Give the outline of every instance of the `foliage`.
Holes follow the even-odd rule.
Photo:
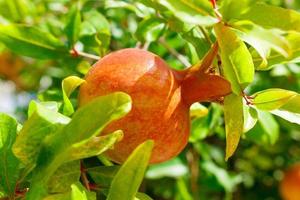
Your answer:
[[[114,199],[159,199],[233,199],[278,199],[277,186],[282,177],[282,169],[300,160],[300,148],[297,144],[300,140],[300,72],[298,63],[300,56],[299,3],[295,1],[249,0],[223,0],[219,1],[197,0],[108,0],[94,1],[88,0],[66,1],[16,0],[12,1],[0,0],[0,78],[13,82],[18,90],[16,96],[25,91],[29,100],[16,105],[15,119],[7,114],[0,113],[0,199],[99,199],[105,198]],[[191,123],[190,143],[179,156],[167,162],[147,167],[153,144],[149,141],[141,143],[122,166],[115,165],[102,154],[121,139],[123,135],[122,129],[104,136],[98,134],[110,122],[126,115],[131,109],[131,99],[127,94],[120,92],[101,97],[82,107],[78,106],[76,89],[84,82],[83,78],[94,62],[114,50],[130,47],[147,49],[161,56],[176,70],[198,65],[214,44],[218,51],[209,70],[221,75],[230,82],[233,93],[216,103],[194,104],[190,109]],[[139,190],[145,173],[144,183]]]

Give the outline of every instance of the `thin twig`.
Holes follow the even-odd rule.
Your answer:
[[[204,28],[200,26],[199,27],[207,42],[211,45],[213,44],[208,34]]]
[[[97,60],[101,59],[101,57],[91,54],[79,51],[74,48],[70,50],[70,54],[75,57],[81,56],[84,57],[95,60]]]
[[[86,174],[86,171],[83,165],[83,163],[84,162],[80,161],[81,178],[82,181],[87,190],[90,191],[90,184]]]
[[[182,55],[180,54],[173,48],[167,43],[163,37],[160,37],[158,41],[174,56],[176,58],[186,67],[190,67],[191,65],[189,61]]]

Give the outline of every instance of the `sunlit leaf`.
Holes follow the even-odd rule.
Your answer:
[[[64,104],[63,107],[63,113],[68,116],[70,116],[72,113],[73,115],[74,110],[73,106],[69,98],[72,92],[79,86],[83,83],[85,82],[85,80],[80,78],[76,76],[70,76],[66,78],[62,81],[62,88]]]
[[[193,2],[185,0],[162,0],[157,2],[159,3],[159,4],[164,6],[165,7],[170,11],[178,18],[184,22],[196,25],[209,26],[217,22],[219,20],[209,15],[213,15],[213,11],[212,7],[209,3],[208,1],[198,0]]]
[[[277,109],[281,107],[287,103],[290,99],[298,95],[297,94],[297,93],[292,91],[280,89],[266,89],[268,90],[261,91],[254,94],[253,95],[254,99],[252,101],[256,108],[263,110],[267,110],[268,111]]]
[[[150,159],[151,153],[154,143],[152,140],[148,140],[137,147],[123,164],[114,178],[111,185],[107,199],[107,200],[126,199],[133,199],[135,196],[143,179],[146,168]]]
[[[69,153],[68,149],[72,147],[74,144],[82,142],[98,134],[108,124],[112,121],[120,118],[128,113],[131,108],[131,99],[129,95],[121,92],[116,92],[105,96],[100,96],[83,106],[75,112],[71,121],[71,122],[66,125],[53,134],[44,141],[38,156],[37,163],[33,173],[31,188],[25,197],[29,200],[39,199],[47,195],[47,190],[46,185],[52,174],[56,171],[58,167],[68,159]]]
[[[294,123],[300,125],[300,114],[296,113],[294,113],[282,110],[274,110],[272,111],[271,112],[271,113],[284,119],[292,123]]]
[[[246,86],[253,81],[254,75],[254,67],[251,55],[248,50],[246,46],[229,27],[225,26],[219,22],[215,27],[215,30],[220,48],[221,52],[222,65],[226,79],[230,81],[232,90],[235,94],[239,95]]]
[[[269,29],[272,28],[276,28],[288,31],[294,30],[295,31],[300,31],[299,22],[300,24],[300,14],[296,11],[289,9],[282,8],[270,5],[268,5],[261,3],[255,3],[257,4],[252,4],[248,10],[247,8],[247,11],[240,15],[235,17],[235,19],[244,20],[249,20],[257,24]]]
[[[248,21],[239,21],[232,24],[232,26],[236,29],[233,29],[238,36],[244,41],[252,46],[258,53],[261,57],[263,62],[258,66],[256,66],[260,68],[266,66],[268,63],[267,58],[269,55],[272,49],[274,50],[286,58],[289,56],[291,51],[290,46],[287,40],[276,31],[275,30],[265,29],[252,23]]]
[[[257,111],[253,108],[246,105],[243,106],[244,116],[244,125],[243,132],[247,132],[248,131],[254,127],[258,120]]]
[[[228,160],[228,158],[232,156],[236,149],[238,145],[241,136],[243,132],[244,122],[242,97],[234,94],[233,94],[226,96],[224,100],[224,117],[225,121],[226,139],[226,154],[225,159]]]
[[[19,161],[15,156],[12,151],[12,146],[15,141],[17,134],[17,124],[16,120],[6,114],[0,113],[0,169],[0,187],[6,195],[12,199],[14,198],[15,188],[17,181],[19,173],[19,166],[20,162]]]
[[[119,130],[104,136],[93,137],[86,142],[82,144],[81,143],[73,145],[73,147],[69,149],[70,154],[68,160],[73,160],[82,159],[98,155],[112,147],[115,143],[122,139],[123,135],[123,131]]]
[[[0,41],[4,43],[7,47],[18,54],[40,59],[55,59],[63,57],[69,54],[60,41],[52,35],[50,33],[42,31],[38,28],[25,25],[0,25]]]
[[[239,17],[242,14],[248,10],[251,5],[257,1],[258,0],[238,0],[240,1],[232,0],[226,0],[222,2],[220,10],[220,11],[224,20],[227,21],[231,20],[229,19],[234,19]]]

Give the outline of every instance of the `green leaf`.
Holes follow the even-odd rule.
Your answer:
[[[113,178],[118,171],[120,167],[116,165],[112,166],[103,166],[88,168],[86,170],[88,174],[89,174],[95,183],[104,187],[109,187],[113,179]]]
[[[258,111],[259,124],[260,124],[266,134],[267,134],[269,141],[270,144],[274,144],[277,140],[279,136],[279,126],[275,119],[274,118],[270,113],[262,111]]]
[[[133,199],[137,193],[139,187],[143,179],[144,174],[151,156],[151,152],[154,145],[154,143],[152,140],[148,140],[141,144],[135,149],[122,166],[114,178],[111,185],[107,199],[107,200],[126,199]]]
[[[226,79],[230,81],[232,89],[235,94],[239,95],[246,86],[253,81],[254,75],[254,67],[251,55],[248,50],[246,46],[229,27],[225,26],[219,22],[214,28],[216,33],[219,46],[220,46],[221,54],[222,65],[224,73]]]
[[[219,121],[220,117],[221,117],[222,111],[218,106],[214,105],[212,105],[207,115],[206,116],[197,118],[192,120],[191,129],[191,134],[189,138],[189,141],[193,143],[197,142],[202,139],[206,138],[209,134],[211,134]]]
[[[187,174],[188,173],[188,169],[182,161],[179,158],[175,158],[170,160],[159,164],[153,165],[150,166],[146,173],[146,177],[149,179],[157,179],[165,177],[176,178],[181,177]]]
[[[298,95],[297,94],[297,93],[292,91],[280,89],[266,89],[268,90],[261,91],[256,93],[252,95],[254,98],[252,101],[252,102],[255,106],[255,107],[259,109],[268,111],[278,109],[284,105],[292,98]]]
[[[48,136],[53,133],[65,124],[69,123],[70,119],[56,112],[50,110],[44,107],[40,104],[36,104],[36,110],[32,113],[30,117],[24,124],[13,146],[13,151],[16,156],[20,159],[27,168],[32,169],[35,165],[37,157],[42,145],[43,140]]]
[[[209,15],[213,15],[213,9],[211,5],[208,1],[200,0],[193,1],[193,2],[185,0],[160,0],[162,1],[158,1],[158,3],[166,8],[175,16],[182,21],[186,23],[197,25],[205,26],[209,26],[214,24],[217,23],[218,19],[214,17],[213,17]]]
[[[233,19],[237,18],[243,13],[247,11],[251,5],[257,1],[258,0],[238,0],[240,1],[232,0],[224,0],[226,1],[222,1],[222,5],[221,6],[220,11],[222,15],[223,20],[228,21],[231,19]]]
[[[67,50],[66,50],[61,42],[52,35],[50,33],[42,31],[38,28],[25,25],[0,25],[0,41],[4,43],[7,47],[13,51],[18,54],[35,58],[40,59],[55,59],[60,58],[69,54]]]
[[[77,160],[76,161],[68,162],[61,165],[54,173],[49,180],[47,184],[48,186],[48,192],[51,194],[60,193],[64,193],[70,191],[71,189],[70,185],[79,181],[80,175],[81,174],[80,169],[80,162],[81,161]]]
[[[197,102],[198,103],[193,103],[190,107],[190,117],[202,117],[206,116],[209,112],[209,110],[204,106]]]
[[[136,195],[135,200],[154,200],[152,198],[147,195],[148,194],[138,192]]]
[[[99,155],[110,148],[112,148],[115,143],[121,140],[123,136],[123,132],[120,130],[118,130],[114,132],[105,136],[93,137],[86,142],[82,144],[81,143],[73,145],[73,147],[68,151],[70,151],[69,155],[68,160],[73,160],[82,159],[90,157]]]
[[[140,22],[135,33],[136,38],[140,41],[143,42],[147,41],[148,42],[152,42],[158,40],[158,39],[162,34],[165,27],[164,20],[160,19],[162,18],[149,17]]]
[[[17,124],[16,120],[6,114],[0,113],[0,169],[0,188],[3,190],[4,194],[12,199],[14,198],[15,187],[18,179],[19,173],[19,166],[20,162],[19,161],[15,156],[12,151],[12,146],[15,141],[17,133]]]
[[[81,41],[86,45],[95,47],[98,50],[100,46],[100,54],[103,54],[107,49],[109,47],[111,34],[109,22],[107,20],[102,14],[95,10],[90,10],[92,11],[86,12],[84,14],[84,20],[81,26],[80,37],[81,37]]]
[[[252,4],[252,5],[247,11],[242,14],[235,17],[235,19],[244,20],[249,20],[255,23],[268,29],[272,28],[276,28],[281,29],[287,31],[300,31],[300,26],[299,28],[300,20],[300,14],[296,11],[290,9],[286,9],[270,5],[268,5],[260,3],[255,3],[257,4]]]
[[[69,98],[69,97],[74,90],[83,83],[85,82],[85,80],[80,78],[76,76],[70,76],[66,78],[62,81],[62,88],[64,104],[63,107],[63,113],[68,116],[69,116],[74,113],[74,109],[72,104]]]
[[[199,27],[194,27],[194,28],[188,31],[181,34],[182,37],[191,44],[195,47],[197,54],[199,58],[203,58],[208,51],[209,51],[210,47],[209,43],[206,41],[205,37],[201,31]]]
[[[299,49],[300,43],[300,33],[296,32],[289,32],[285,38],[289,43],[290,49],[290,55],[289,57],[285,57],[282,55],[275,52],[270,52],[272,53],[268,55],[267,60],[268,61],[267,65],[261,65],[262,62],[263,64],[262,58],[258,55],[253,54],[253,61],[255,65],[257,70],[269,70],[277,64],[281,64],[293,62],[298,62],[298,60],[300,56],[300,47]]]
[[[59,106],[59,104],[57,102],[53,101],[38,102],[33,100],[29,103],[28,110],[28,118],[38,109],[39,109],[40,105],[42,107],[44,107],[52,111],[57,112],[58,112]]]
[[[258,120],[258,116],[257,111],[253,108],[247,105],[243,105],[244,121],[244,125],[243,132],[247,132],[248,131],[254,127]]]
[[[202,164],[202,166],[206,172],[208,172],[214,175],[221,186],[222,185],[226,192],[233,192],[235,188],[235,186],[241,182],[242,180],[240,176],[234,176],[230,175],[227,171],[220,167],[215,164],[214,162],[210,161],[204,161]]]
[[[70,9],[65,28],[65,32],[68,38],[69,43],[69,47],[73,47],[74,44],[78,41],[79,37],[80,30],[81,24],[81,17],[80,12],[78,6],[79,5],[75,5]]]
[[[292,113],[287,111],[281,110],[275,110],[271,111],[271,113],[284,119],[292,123],[294,123],[300,125],[300,114],[296,113]]]
[[[291,52],[290,46],[288,42],[284,37],[280,35],[278,31],[267,29],[265,29],[252,23],[248,21],[239,21],[232,24],[232,25],[235,29],[232,30],[244,41],[253,47],[258,53],[261,57],[263,62],[258,66],[259,68],[263,67],[267,65],[267,58],[269,55],[272,49],[279,53],[280,54],[284,57],[289,57]]]
[[[232,156],[236,149],[238,145],[241,136],[243,132],[244,123],[243,108],[243,104],[242,97],[234,94],[233,94],[226,96],[224,99],[224,118],[225,122],[226,138],[226,154],[225,159],[228,160],[228,158]]]
[[[33,172],[31,187],[30,191],[27,194],[27,199],[30,200],[40,199],[47,195],[47,191],[46,184],[51,176],[57,169],[57,168],[69,158],[69,150],[74,144],[86,141],[100,132],[107,124],[124,116],[131,110],[131,100],[130,96],[122,92],[116,92],[105,96],[101,96],[96,98],[76,111],[70,123],[66,125],[53,134],[44,141],[37,160],[37,164]]]
[[[294,96],[287,101],[284,105],[280,107],[280,110],[284,110],[290,112],[300,114],[300,94],[298,94]]]
[[[42,199],[45,200],[96,200],[96,193],[88,191],[83,187],[81,183],[78,182],[71,185],[71,191],[67,193],[60,194],[50,195]]]

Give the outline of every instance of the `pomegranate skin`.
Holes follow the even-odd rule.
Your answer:
[[[182,94],[180,83],[182,76],[181,74],[170,69],[166,63],[159,57],[147,51],[136,49],[124,49],[112,53],[104,57],[94,65],[85,78],[86,82],[80,87],[79,104],[83,105],[95,97],[104,95],[118,91],[123,91],[130,95],[132,99],[132,110],[123,118],[113,122],[107,126],[101,134],[107,134],[119,129],[123,130],[124,136],[122,140],[116,144],[113,149],[106,152],[109,158],[118,163],[123,163],[130,154],[138,145],[146,140],[150,139],[154,140],[155,144],[151,155],[150,163],[157,163],[165,161],[179,154],[186,145],[188,141],[189,133],[189,104],[182,100]]]
[[[299,200],[300,198],[300,163],[296,164],[286,171],[285,175],[283,179],[280,184],[280,193],[283,199],[286,200]]]

